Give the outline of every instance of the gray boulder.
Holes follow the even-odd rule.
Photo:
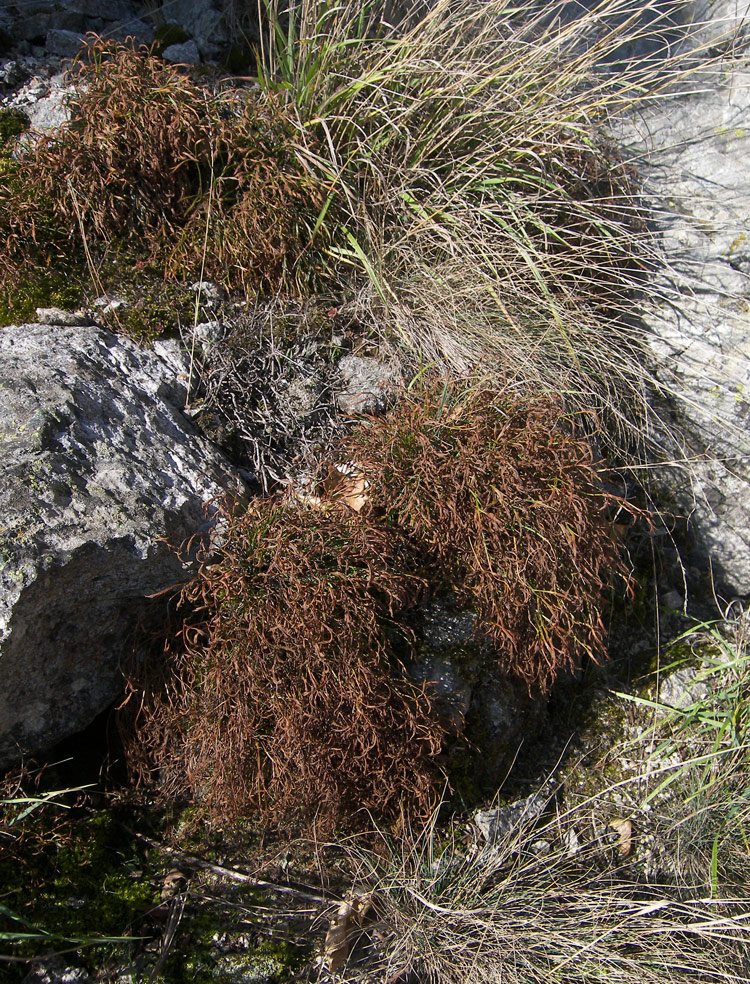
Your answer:
[[[9,42],[16,45],[31,42],[38,45],[44,43],[47,54],[60,57],[71,57],[78,51],[78,46],[74,47],[74,39],[67,36],[69,32],[79,36],[89,32],[111,34],[120,32],[117,36],[135,35],[139,41],[153,41],[153,29],[140,18],[149,14],[148,6],[134,0],[112,0],[104,5],[98,0],[35,0],[26,2],[4,3],[0,12],[0,26]]]
[[[176,22],[194,41],[204,59],[214,59],[231,40],[224,13],[218,8],[224,5],[214,3],[210,0],[170,0],[162,5],[161,14],[167,21]]]
[[[86,43],[85,35],[78,31],[66,29],[51,29],[47,31],[45,45],[47,52],[65,58],[74,58]]]
[[[103,36],[109,39],[125,42],[132,38],[139,45],[149,45],[155,40],[155,33],[150,24],[137,17],[132,17],[124,20],[119,20],[111,25],[107,25],[103,31]]]
[[[657,480],[665,506],[688,517],[701,553],[711,559],[719,585],[729,593],[750,595],[750,277],[748,241],[750,234],[750,172],[746,165],[750,151],[750,72],[737,67],[721,78],[706,76],[701,93],[675,96],[643,109],[627,134],[634,154],[638,157],[668,263],[658,274],[650,288],[645,313],[645,339],[650,350],[673,442],[664,434],[668,455],[683,465],[658,471]]]
[[[158,603],[147,599],[185,578],[187,569],[167,544],[178,545],[209,523],[203,504],[228,488],[239,491],[239,483],[217,452],[182,413],[185,374],[163,359],[97,327],[67,328],[27,325],[0,331],[0,723],[0,767],[45,748],[84,727],[116,697],[122,686],[121,664],[132,649],[133,629]]]
[[[132,0],[107,0],[106,4],[98,0],[62,0],[60,5],[65,10],[80,14],[90,19],[99,17],[109,20],[123,20],[132,19],[135,13],[142,9],[144,5]]]

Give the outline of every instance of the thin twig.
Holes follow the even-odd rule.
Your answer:
[[[156,840],[126,827],[129,834],[135,838],[163,852],[180,860],[190,867],[209,871],[237,882],[248,884],[252,886],[310,901],[327,904],[337,900],[336,896],[327,893],[321,894],[306,886],[297,885],[284,885],[266,880],[256,878],[235,868],[231,868],[213,863],[171,847]]]

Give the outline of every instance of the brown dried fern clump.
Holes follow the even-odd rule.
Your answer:
[[[416,551],[403,536],[381,524],[367,524],[338,504],[322,508],[276,498],[257,501],[241,516],[226,510],[218,560],[206,554],[197,577],[182,591],[181,604],[191,612],[178,637],[167,641],[163,661],[145,667],[136,687],[142,695],[137,719],[128,725],[130,762],[142,774],[157,768],[164,795],[196,795],[211,816],[228,818],[254,813],[279,820],[295,815],[319,826],[364,810],[393,817],[403,808],[411,815],[426,815],[434,804],[437,771],[433,763],[441,748],[443,730],[424,690],[409,682],[393,660],[388,628],[403,610],[416,605],[426,588]]]
[[[124,249],[170,278],[207,276],[221,283],[253,291],[295,287],[307,279],[298,262],[311,245],[313,226],[327,193],[303,170],[294,153],[292,127],[277,99],[244,90],[211,91],[144,49],[94,38],[72,68],[71,122],[22,151],[12,180],[0,181],[0,233],[7,246],[0,260],[0,281],[6,283],[20,272],[79,261]]]
[[[317,497],[259,499],[243,514],[226,509],[220,535],[202,558],[197,576],[181,593],[183,628],[167,642],[162,656],[137,670],[131,684],[137,716],[126,724],[131,767],[141,775],[158,775],[164,795],[193,794],[214,817],[254,814],[278,820],[295,815],[326,826],[362,811],[388,816],[422,817],[433,805],[440,776],[436,761],[450,726],[428,692],[412,684],[397,657],[419,659],[409,644],[408,614],[431,593],[449,590],[477,614],[477,629],[507,672],[525,681],[532,693],[545,693],[560,675],[577,667],[584,654],[604,655],[603,600],[612,575],[623,570],[606,510],[621,503],[601,490],[589,445],[576,437],[556,401],[544,398],[520,400],[503,393],[441,383],[413,391],[390,418],[362,423],[339,453],[324,463]]]
[[[526,682],[531,692],[546,693],[558,677],[577,668],[584,654],[597,659],[606,652],[602,607],[614,573],[625,573],[608,513],[625,504],[603,491],[589,442],[575,435],[574,421],[565,414],[560,401],[542,396],[521,400],[497,390],[439,383],[414,390],[395,415],[360,426],[341,454],[360,465],[369,489],[373,515],[412,538],[430,557],[433,586],[445,585],[477,613],[478,631],[488,639],[505,671]]]

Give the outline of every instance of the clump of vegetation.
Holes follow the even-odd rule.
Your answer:
[[[607,136],[608,120],[666,84],[674,62],[667,54],[649,69],[638,63],[614,75],[600,67],[644,27],[619,0],[601,4],[594,13],[560,19],[543,4],[515,7],[504,0],[396,4],[350,0],[335,4],[322,2],[269,5],[270,36],[261,54],[260,79],[267,96],[279,99],[296,124],[298,151],[331,188],[321,222],[340,230],[328,249],[342,284],[348,267],[363,320],[398,338],[427,362],[464,373],[477,366],[536,389],[564,393],[570,407],[596,409],[620,451],[644,443],[650,413],[641,339],[632,319],[634,298],[657,249],[645,223],[637,175]],[[658,37],[658,19],[649,28]]]
[[[424,594],[426,586],[414,548],[398,532],[365,524],[343,507],[320,508],[276,497],[258,501],[242,514],[225,513],[216,556],[206,553],[197,576],[182,592],[181,604],[190,613],[178,635],[167,640],[163,661],[149,660],[132,686],[142,698],[129,743],[130,763],[159,769],[159,785],[165,795],[193,794],[213,816],[233,817],[254,812],[277,819],[299,815],[322,823],[364,810],[397,815],[403,801],[411,813],[430,812],[435,786],[434,760],[440,751],[443,732],[427,695],[396,670],[387,624]]]
[[[193,581],[181,592],[184,626],[166,642],[162,659],[148,660],[133,676],[135,719],[127,724],[130,763],[141,775],[157,772],[162,793],[194,795],[214,815],[225,817],[255,812],[278,820],[294,814],[328,823],[363,810],[385,816],[424,816],[433,805],[441,775],[435,764],[450,726],[428,691],[411,684],[400,662],[411,636],[403,617],[433,590],[451,589],[477,613],[478,631],[496,652],[505,670],[523,679],[534,693],[543,693],[587,654],[604,655],[603,593],[612,574],[621,569],[610,522],[602,512],[613,500],[599,488],[590,452],[552,401],[520,401],[499,392],[431,383],[411,395],[391,419],[362,426],[324,471],[314,497],[276,496],[254,502],[245,513],[228,509]]]
[[[714,898],[745,892],[750,880],[750,802],[746,780],[750,767],[750,615],[733,605],[724,621],[693,624],[666,649],[661,665],[649,680],[651,697],[629,696],[646,724],[640,743],[649,742],[653,778],[643,797],[643,806],[651,812],[656,843],[669,846],[655,853],[652,865],[660,877],[673,878],[678,884]],[[669,679],[678,681],[677,688],[663,685]]]
[[[0,186],[0,228],[7,247],[0,262],[0,281],[6,285],[28,269],[87,262],[127,245],[168,278],[205,276],[251,295],[323,292],[345,301],[355,300],[361,322],[404,343],[427,361],[466,373],[481,360],[487,369],[538,389],[564,393],[569,406],[596,410],[616,451],[625,451],[653,436],[643,345],[632,319],[634,298],[657,249],[646,225],[637,176],[607,136],[608,119],[670,83],[670,56],[615,73],[597,70],[645,31],[638,18],[624,17],[622,0],[609,0],[594,13],[560,22],[543,6],[517,10],[501,0],[405,4],[318,1],[268,6],[258,55],[259,87],[214,89],[197,83],[147,50],[94,39],[73,67],[72,122],[23,152],[23,168]],[[646,29],[658,38],[659,18]]]
[[[603,593],[615,571],[623,572],[607,507],[624,505],[602,491],[589,443],[576,434],[576,419],[565,414],[560,401],[545,398],[519,399],[494,389],[463,385],[431,385],[413,390],[394,415],[362,425],[337,454],[358,464],[374,513],[418,542],[431,558],[433,585],[449,587],[463,603],[477,611],[479,630],[496,652],[504,670],[526,682],[531,691],[546,693],[556,678],[579,667],[583,653],[595,657],[605,650],[605,631],[601,613]]]
[[[250,467],[262,489],[286,484],[292,468],[304,468],[314,449],[327,446],[343,426],[335,405],[333,359],[341,353],[331,342],[331,321],[321,303],[294,304],[288,301],[258,300],[241,315],[225,321],[218,339],[206,339],[195,350],[194,368],[200,407],[197,419],[202,429],[234,456]]]
[[[7,247],[0,265],[0,277],[5,286],[20,273],[39,267],[69,265],[72,255],[81,264],[126,247],[169,278],[205,276],[249,291],[293,288],[298,278],[297,262],[311,241],[313,225],[326,196],[318,182],[311,178],[294,152],[293,128],[276,98],[258,98],[254,92],[211,92],[144,49],[94,39],[75,63],[72,73],[71,121],[52,135],[38,137],[32,149],[23,152],[23,166],[10,181],[0,182],[0,221]]]
[[[352,984],[388,979],[396,967],[403,978],[442,984],[480,984],[494,980],[516,984],[541,983],[559,978],[571,984],[591,984],[604,980],[625,984],[687,984],[697,978],[704,982],[747,981],[750,956],[747,898],[740,895],[686,897],[672,886],[643,880],[631,858],[622,858],[614,828],[601,827],[615,839],[570,848],[572,831],[599,804],[589,801],[584,809],[555,817],[552,809],[539,820],[521,819],[498,844],[466,850],[456,829],[453,842],[437,827],[428,825],[414,843],[396,842],[385,839],[372,851],[361,843],[344,845],[355,873],[350,898],[367,898],[372,913],[369,921],[348,920],[346,943],[330,953],[339,966],[336,979]]]

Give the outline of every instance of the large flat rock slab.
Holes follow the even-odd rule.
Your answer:
[[[128,654],[137,620],[154,604],[148,597],[185,578],[186,569],[167,544],[178,545],[211,522],[203,504],[239,483],[216,449],[181,412],[186,393],[178,364],[97,327],[69,328],[27,325],[0,330],[0,767],[41,750],[84,727],[117,696],[122,684],[121,663]]]

